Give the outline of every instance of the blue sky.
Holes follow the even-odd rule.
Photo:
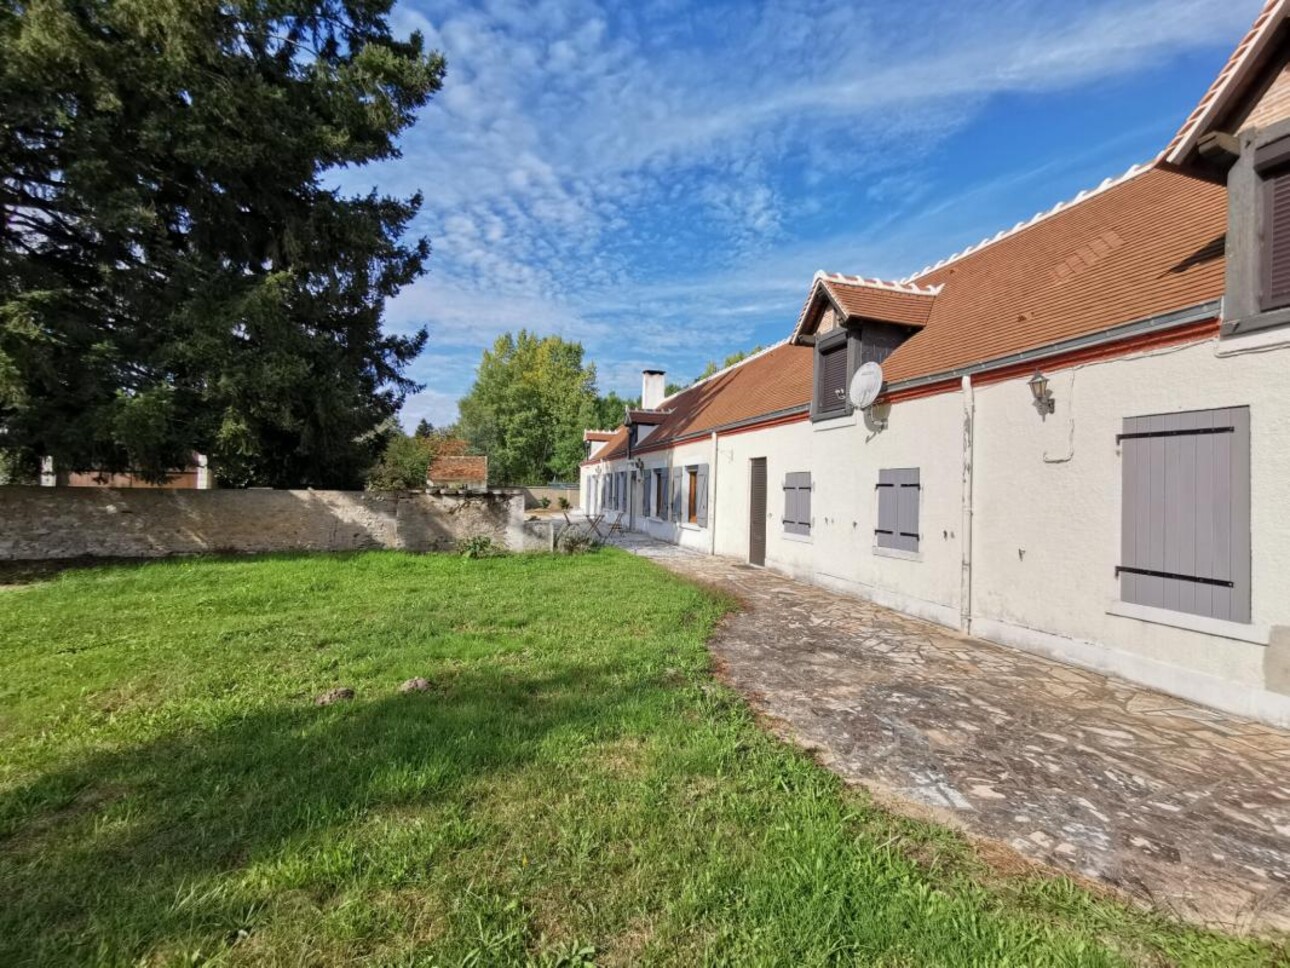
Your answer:
[[[404,139],[402,159],[342,174],[345,188],[426,195],[414,231],[432,239],[429,273],[387,307],[389,328],[430,327],[431,343],[409,373],[427,387],[404,407],[403,422],[450,423],[484,347],[501,333],[523,327],[580,341],[598,370],[600,388],[634,396],[644,367],[660,367],[682,382],[727,353],[788,335],[816,269],[894,278],[908,274],[1156,155],[1196,102],[1256,14],[1260,0],[1017,0],[907,4],[884,0],[787,0],[765,4],[687,0],[502,0],[474,3],[407,0],[393,14],[398,30],[420,29],[449,62],[445,87]]]

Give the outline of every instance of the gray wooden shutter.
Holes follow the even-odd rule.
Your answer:
[[[1261,309],[1268,310],[1290,305],[1290,168],[1284,168],[1272,174],[1265,175],[1264,185],[1263,226],[1263,265],[1260,303]]]
[[[679,522],[682,520],[682,477],[683,469],[678,467],[672,470],[671,483],[671,491],[672,519]]]
[[[628,511],[628,490],[627,485],[628,479],[628,475],[626,471],[621,471],[619,478],[619,509],[623,511]]]
[[[819,393],[817,408],[820,412],[835,411],[846,408],[848,341],[844,339],[835,346],[821,352],[819,360],[821,371],[818,383]]]
[[[766,525],[768,500],[767,464],[765,458],[753,458],[750,463],[749,536],[749,564],[765,565],[766,537]]]
[[[920,529],[920,470],[915,468],[880,469],[878,485],[878,522],[875,531],[875,543],[879,547],[912,552],[919,551]]]
[[[706,528],[708,524],[708,511],[709,465],[701,464],[698,468],[696,481],[698,490],[696,508],[697,524],[701,527]]]
[[[784,508],[783,522],[785,532],[805,535],[810,533],[810,472],[794,472],[786,475],[784,483]]]
[[[651,505],[655,479],[654,471],[653,470],[642,473],[642,516],[647,518],[651,516]]]
[[[1122,520],[1119,574],[1122,601],[1243,623],[1251,622],[1250,579],[1250,473],[1249,408],[1235,408],[1125,418],[1119,439],[1122,462]]]

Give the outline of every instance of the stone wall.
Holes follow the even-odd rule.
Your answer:
[[[461,538],[487,535],[500,545],[518,550],[526,545],[523,532],[523,494],[511,491],[454,493],[245,490],[182,491],[0,486],[0,560],[38,560],[89,556],[146,557],[218,552],[335,551],[388,548],[416,551],[451,550]]]

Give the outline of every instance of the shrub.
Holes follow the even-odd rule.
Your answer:
[[[561,495],[558,500],[558,505],[561,510],[569,510],[572,506],[568,499]]]
[[[378,463],[369,471],[366,483],[369,490],[420,490],[426,487],[428,465],[437,452],[434,440],[418,437],[410,437],[400,432],[391,437]]]
[[[551,504],[551,499],[545,496],[540,499],[539,504],[543,509],[549,508]]]
[[[601,543],[590,531],[584,531],[576,529],[566,529],[561,535],[558,542],[558,548],[562,553],[570,555],[578,555],[593,551],[600,547]]]
[[[470,559],[477,559],[502,556],[507,552],[494,544],[492,538],[487,535],[476,535],[458,540],[457,551],[462,557]]]

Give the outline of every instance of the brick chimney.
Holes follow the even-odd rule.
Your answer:
[[[642,388],[641,407],[645,410],[657,410],[666,395],[665,371],[647,369],[642,372]]]

